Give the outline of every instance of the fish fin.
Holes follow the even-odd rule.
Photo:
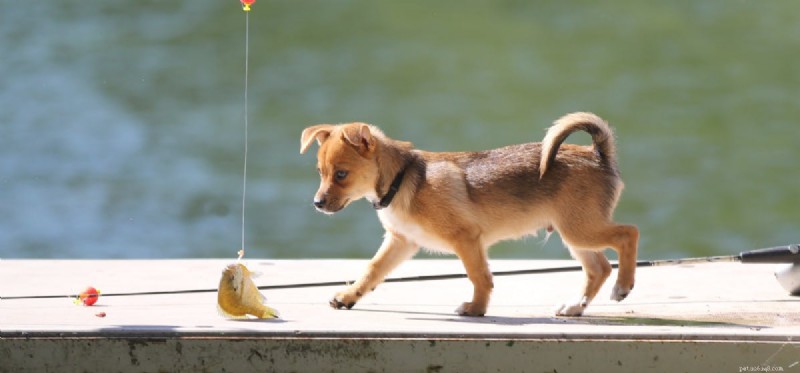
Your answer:
[[[250,277],[253,278],[257,278],[261,277],[264,273],[261,271],[250,271]]]

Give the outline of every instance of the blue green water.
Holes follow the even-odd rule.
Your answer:
[[[314,155],[298,155],[300,130],[311,124],[364,121],[379,125],[388,134],[430,150],[475,150],[541,139],[548,124],[569,111],[594,111],[609,121],[617,132],[620,162],[626,188],[615,216],[619,221],[637,224],[642,232],[640,256],[648,259],[735,253],[752,248],[800,242],[800,179],[796,173],[800,156],[800,1],[747,1],[597,2],[467,1],[258,1],[250,14],[249,102],[250,106],[246,248],[250,258],[370,257],[381,240],[382,230],[368,202],[359,202],[331,218],[316,212],[310,202],[318,184]],[[241,184],[244,137],[244,15],[235,0],[103,2],[94,1],[0,2],[0,258],[165,258],[234,257],[240,245]],[[556,235],[545,244],[541,238],[502,243],[492,250],[492,258],[567,258]],[[577,136],[567,141],[585,142],[587,137]]]

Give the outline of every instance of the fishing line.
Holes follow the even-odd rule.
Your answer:
[[[673,259],[641,261],[636,261],[636,267],[653,267],[728,262],[755,263],[765,264],[770,263],[792,263],[800,266],[800,245],[796,244],[748,251],[736,255]],[[493,276],[497,277],[506,276],[544,274],[579,271],[583,268],[579,265],[529,269],[502,271],[492,271]],[[382,283],[398,283],[446,280],[467,278],[467,274],[461,273],[429,275],[387,278]],[[353,281],[330,281],[326,282],[316,282],[258,286],[258,290],[273,290],[341,286],[355,282]],[[134,292],[120,293],[102,293],[102,297],[121,296],[163,295],[217,292],[216,289],[202,289],[163,291]],[[74,295],[43,295],[39,296],[22,296],[0,297],[2,300],[69,298]],[[613,263],[611,268],[619,268],[618,263]]]
[[[242,191],[241,237],[241,249],[239,257],[243,256],[245,245],[245,218],[247,183],[247,169],[248,147],[249,116],[248,109],[248,93],[249,57],[249,4],[242,2],[244,6],[245,16],[245,41],[244,76],[244,153]]]

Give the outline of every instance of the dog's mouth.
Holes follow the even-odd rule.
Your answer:
[[[340,210],[340,208],[335,210],[331,210],[324,207],[315,207],[317,211],[321,212],[327,215],[332,215],[336,212]]]
[[[349,200],[345,200],[343,203],[339,204],[328,203],[323,205],[319,205],[315,204],[314,205],[317,211],[321,212],[327,215],[332,215],[337,212],[341,210],[349,204]]]

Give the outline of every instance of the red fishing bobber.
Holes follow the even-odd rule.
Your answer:
[[[85,306],[91,306],[95,304],[99,298],[100,294],[98,290],[93,287],[89,286],[82,292],[78,295],[78,299],[76,300],[76,304],[81,304],[81,303]]]
[[[243,10],[247,12],[248,11],[250,11],[250,6],[257,0],[240,0],[243,6]]]

